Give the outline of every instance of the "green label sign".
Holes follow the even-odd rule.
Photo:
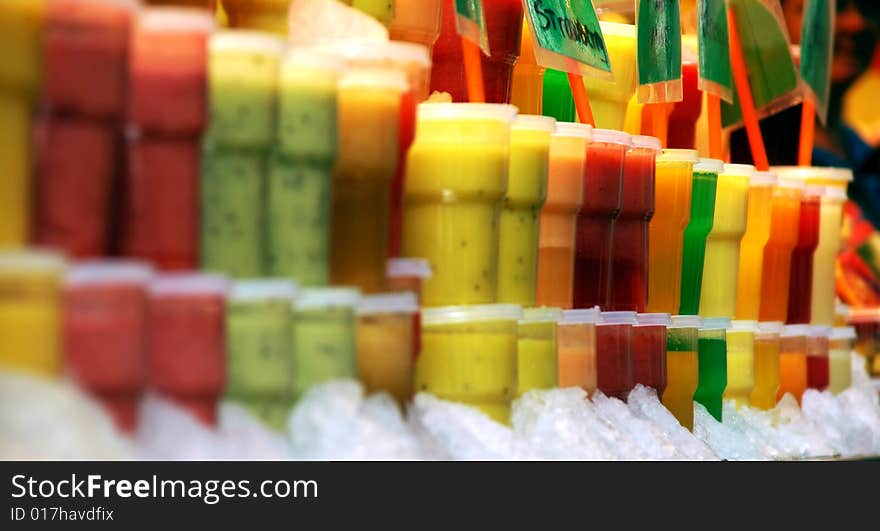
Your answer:
[[[833,49],[833,34],[836,0],[808,0],[805,7],[801,39],[800,72],[802,77],[814,96],[818,116],[824,122],[827,116],[827,112],[830,87],[830,72]]]
[[[699,0],[698,7],[699,70],[702,89],[717,94],[727,101],[732,101],[732,88],[733,84],[731,70],[729,50],[729,38],[725,0]]]
[[[455,0],[456,15],[456,26],[459,34],[477,44],[486,56],[490,55],[490,51],[482,0]]]
[[[640,86],[679,80],[682,76],[680,2],[663,0],[639,0],[637,12],[637,28],[638,78]]]
[[[611,72],[610,61],[597,16],[590,0],[525,0],[526,9],[524,14],[534,33],[536,44],[542,49],[605,72]],[[556,68],[555,64],[544,64],[541,54],[537,53],[538,60],[545,66]]]

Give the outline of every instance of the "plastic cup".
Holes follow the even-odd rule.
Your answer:
[[[776,176],[771,172],[755,172],[750,180],[746,228],[740,246],[737,286],[736,318],[746,320],[755,320],[759,318],[764,250],[770,238],[774,188],[777,182]]]
[[[567,309],[572,308],[573,298],[575,245],[578,213],[583,205],[584,183],[583,177],[587,143],[591,137],[591,129],[588,125],[566,122],[557,122],[557,131],[551,138],[548,169],[547,197],[541,213],[539,231],[536,304]]]
[[[403,407],[412,395],[413,385],[414,363],[418,355],[419,339],[419,307],[415,292],[381,294],[362,297],[357,309],[357,365],[358,375],[368,392],[386,391]]]
[[[540,214],[547,195],[547,176],[551,136],[556,130],[555,120],[548,117],[529,115],[518,115],[511,127],[508,185],[501,207],[499,221],[497,298],[498,302],[534,306],[536,296],[539,228]]]
[[[43,64],[42,57],[48,0],[8,0],[0,3],[0,48],[6,51],[0,70],[0,92],[6,92],[29,101],[35,97],[41,84],[43,75]],[[6,123],[1,119],[0,123]]]
[[[662,396],[667,385],[667,329],[672,323],[670,314],[651,314],[643,313],[637,315],[637,323],[632,330],[632,348],[634,384],[640,384],[654,389],[658,397]]]
[[[784,166],[773,166],[770,171],[777,173],[780,178],[791,179],[799,179],[804,180],[806,184],[818,186],[826,186],[838,188],[846,191],[849,184],[854,178],[852,170],[848,168],[820,167]]]
[[[727,350],[727,385],[723,395],[724,399],[733,399],[737,406],[749,405],[750,398],[756,385],[755,370],[757,366],[755,352],[755,336],[758,331],[758,322],[749,320],[737,320],[731,322],[731,327],[726,332]]]
[[[634,25],[600,21],[601,27],[609,57],[614,80],[610,81],[584,76],[584,84],[588,93],[592,110],[597,127],[619,130],[624,129],[627,106],[637,87],[636,48],[636,29]]]
[[[770,236],[764,250],[759,317],[761,321],[785,321],[787,317],[788,298],[791,268],[791,255],[797,243],[800,208],[804,187],[802,182],[789,179],[780,179],[773,192],[770,229]]]
[[[832,327],[828,326],[811,326],[806,344],[807,366],[807,388],[823,391],[829,387],[830,381],[830,340],[832,333]]]
[[[714,159],[702,159],[694,167],[690,218],[684,233],[682,264],[681,293],[679,312],[684,315],[700,315],[700,303],[704,273],[704,266],[706,254],[706,243],[713,226],[715,211],[718,175],[724,172],[724,165],[722,161]]]
[[[806,325],[786,325],[780,336],[780,385],[777,395],[777,402],[787,393],[791,394],[800,404],[802,395],[807,388],[808,375],[806,349],[807,339],[810,333],[810,327]]]
[[[597,307],[591,309],[569,310],[563,311],[562,319],[558,322],[557,337],[558,363],[558,386],[563,388],[568,387],[580,387],[589,395],[597,389],[597,337],[596,328],[601,319],[601,313]]]
[[[541,308],[528,308],[523,310],[523,316],[518,325],[517,368],[517,386],[516,395],[517,399],[531,389],[551,389],[557,387],[558,377],[557,324],[562,318],[562,309],[543,307]]]
[[[693,431],[694,403],[694,395],[699,382],[698,339],[698,330],[702,325],[702,320],[696,316],[672,316],[672,324],[668,327],[667,340],[667,384],[662,396],[662,403],[669,410],[682,426]]]
[[[406,41],[426,46],[430,52],[440,33],[442,6],[442,0],[396,0],[395,5],[394,16],[388,27],[390,38],[395,41]]]
[[[814,255],[819,243],[822,197],[824,193],[824,188],[820,186],[807,185],[800,205],[797,242],[792,253],[787,315],[787,323],[808,324],[811,320]]]
[[[395,292],[410,292],[415,293],[419,301],[421,300],[422,287],[424,282],[432,276],[431,267],[427,260],[415,258],[394,258],[388,260],[386,268],[386,275],[388,290]]]
[[[749,402],[750,406],[763,410],[773,409],[777,402],[777,393],[780,386],[780,353],[781,341],[780,337],[783,330],[783,324],[779,322],[760,322],[754,336],[754,387],[750,395]]]
[[[528,23],[524,21],[522,27],[522,31],[520,55],[513,72],[511,95],[511,103],[518,107],[520,113],[527,114],[542,114],[544,78],[545,68],[537,63],[531,32]],[[574,117],[567,117],[566,121],[574,121]]]
[[[422,297],[424,306],[491,303],[497,301],[498,220],[501,204],[506,193],[510,152],[510,127],[516,112],[513,106],[493,104],[444,104],[426,103],[419,106],[415,141],[408,154],[404,196],[403,256],[428,259],[434,275],[424,283]]]
[[[607,395],[625,401],[634,385],[633,354],[631,349],[633,328],[637,323],[637,312],[624,312],[602,312],[600,321],[596,326],[596,367],[597,389]]]
[[[829,344],[829,389],[832,393],[838,394],[850,387],[852,376],[852,368],[851,355],[853,342],[856,338],[856,332],[854,327],[834,327],[831,332]]]
[[[31,181],[31,152],[32,148],[31,115],[31,105],[28,98],[5,92],[0,88],[0,127],[4,140],[0,145],[0,167],[4,168],[5,177],[0,180],[0,247],[22,247],[31,239],[32,200]]]
[[[466,404],[476,407],[493,419],[504,424],[509,423],[510,405],[517,389],[517,354],[518,322],[522,317],[522,309],[516,305],[496,304],[432,308],[424,310],[422,316],[422,350],[416,362],[414,392],[429,392],[442,399]]]
[[[727,386],[727,341],[726,334],[731,325],[728,318],[705,318],[698,332],[699,383],[694,395],[694,401],[702,404],[715,419],[722,423],[722,404],[723,394]]]

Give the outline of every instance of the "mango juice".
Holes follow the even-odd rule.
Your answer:
[[[511,85],[511,104],[517,106],[520,112],[526,114],[542,114],[544,73],[546,69],[537,63],[536,55],[529,25],[523,21],[520,55],[514,69]]]
[[[829,345],[829,369],[830,373],[829,384],[829,389],[833,394],[838,394],[850,387],[852,376],[852,364],[851,360],[852,344],[856,337],[856,333],[854,327],[834,327],[831,333]]]
[[[764,410],[772,409],[777,404],[777,394],[780,384],[780,336],[784,325],[780,322],[760,322],[754,336],[754,386],[749,397],[749,406]]]
[[[734,400],[738,406],[748,405],[755,385],[755,368],[756,364],[755,351],[755,335],[758,330],[757,321],[741,321],[732,321],[731,327],[727,332],[727,386],[724,392],[724,398]]]
[[[770,238],[773,189],[776,183],[775,175],[768,172],[755,172],[751,178],[749,190],[746,229],[740,244],[740,250],[737,283],[736,318],[746,320],[757,320],[759,316],[764,250]]]
[[[808,325],[786,325],[780,336],[780,384],[777,394],[777,402],[788,392],[800,403],[802,395],[807,388],[808,377],[807,358],[807,337],[810,332]]]
[[[363,297],[358,305],[356,331],[358,376],[369,393],[381,391],[388,392],[402,407],[410,399],[413,389],[414,360],[419,356],[417,350],[419,329],[417,325],[417,318],[419,310],[415,292],[387,293]]]
[[[423,258],[429,261],[433,274],[423,285],[423,305],[432,306],[491,303],[497,300],[498,227],[501,205],[507,189],[510,148],[510,126],[516,112],[513,106],[494,104],[454,104],[427,103],[419,105],[415,140],[408,155],[404,193],[404,218],[402,252],[403,257]]]
[[[814,253],[812,285],[811,324],[818,325],[834,325],[834,304],[836,292],[834,267],[836,259],[841,247],[841,237],[843,218],[843,208],[846,201],[846,195],[845,191],[835,187],[826,187],[821,200],[818,245]]]
[[[596,326],[601,319],[599,309],[593,309],[569,310],[563,311],[562,319],[558,322],[557,335],[558,367],[558,387],[581,387],[588,395],[597,389],[597,341]]]
[[[0,87],[0,129],[3,133],[4,140],[0,145],[0,167],[4,168],[4,178],[0,180],[0,247],[21,247],[30,239],[31,233],[31,131],[31,104],[27,98],[10,93]]]
[[[672,323],[667,332],[667,384],[662,396],[662,403],[668,409],[681,425],[689,430],[693,430],[694,404],[694,394],[697,389],[699,381],[698,338],[698,330],[702,325],[701,318],[694,316],[672,316]]]
[[[557,324],[562,318],[562,311],[557,308],[544,308],[524,308],[523,316],[518,325],[517,368],[517,386],[516,397],[520,397],[526,392],[532,389],[551,389],[557,387],[558,377],[557,331]]]
[[[773,193],[771,219],[770,237],[764,249],[759,316],[761,321],[785,321],[787,317],[791,256],[793,250],[797,243],[800,205],[803,194],[803,183],[790,180],[780,180]]]
[[[499,302],[519,304],[525,306],[534,306],[537,281],[537,260],[540,213],[545,201],[547,192],[547,173],[551,136],[556,127],[554,119],[542,116],[518,115],[511,128],[508,189],[502,203],[499,220],[498,271],[497,298]]]
[[[584,83],[590,99],[590,103],[597,127],[610,129],[623,130],[625,122],[627,106],[637,87],[636,48],[636,26],[627,24],[599,21],[604,36],[614,78],[613,82],[584,76]]]
[[[683,315],[695,315],[699,314],[702,289],[707,238],[712,230],[715,212],[718,175],[724,171],[724,165],[719,159],[700,159],[699,163],[694,167],[690,219],[685,229],[682,256],[681,291],[679,313]]]

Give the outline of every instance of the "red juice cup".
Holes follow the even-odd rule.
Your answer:
[[[674,104],[673,109],[669,117],[667,144],[668,148],[695,149],[696,125],[702,111],[702,93],[698,86],[699,78],[697,61],[686,58],[682,65],[682,82],[683,100]]]
[[[600,322],[596,324],[596,371],[597,389],[610,397],[616,397],[625,402],[634,385],[633,353],[631,349],[633,328],[637,323],[637,312],[602,312]]]
[[[485,99],[487,103],[510,103],[511,83],[514,67],[520,53],[523,12],[521,0],[483,0],[483,9],[489,39],[490,57],[481,55]],[[469,102],[462,49],[461,38],[456,29],[455,0],[444,0],[440,35],[433,49],[433,66],[431,78],[431,91],[449,92],[455,102]]]
[[[35,127],[36,177],[36,200],[35,239],[40,245],[58,249],[73,257],[99,257],[107,252],[110,227],[111,194],[114,166],[115,146],[118,129],[112,123],[48,115],[44,115],[37,119]]]
[[[662,397],[667,381],[666,367],[667,347],[667,329],[672,323],[670,315],[661,313],[642,313],[637,315],[637,325],[633,326],[631,347],[633,359],[633,366],[634,384],[640,384],[655,389],[658,397]]]
[[[622,197],[620,214],[616,222],[614,235],[610,309],[616,311],[631,311],[644,312],[647,304],[648,282],[648,235],[649,223],[654,211],[654,189],[656,158],[662,147],[658,138],[647,136],[634,136],[632,149],[627,152],[624,167]]]
[[[610,303],[615,223],[621,209],[624,166],[626,154],[631,144],[631,136],[619,131],[592,129],[592,140],[587,143],[584,173],[584,198],[577,223],[573,302],[575,308],[586,308],[596,305],[607,309]]]
[[[822,186],[807,185],[800,206],[797,241],[791,256],[788,305],[787,310],[787,324],[809,324],[811,319],[814,255],[819,243],[819,237],[821,201],[824,190]]]
[[[226,386],[225,312],[228,283],[225,277],[190,273],[162,275],[152,283],[149,292],[148,369],[150,387],[170,398],[205,424],[216,425],[218,402]]]
[[[807,366],[807,387],[814,390],[823,391],[829,387],[830,381],[830,340],[832,332],[832,327],[828,326],[811,326],[806,344]]]
[[[68,270],[63,295],[64,314],[62,327],[65,371],[84,388],[99,399],[121,430],[129,432],[136,427],[138,404],[146,384],[147,290],[153,276],[151,268],[146,263],[122,261],[96,261],[77,264]]]
[[[124,110],[125,100],[126,65],[131,24],[136,12],[137,4],[135,0],[54,0],[47,3],[46,23],[43,49],[44,67],[44,82],[43,99],[48,109],[99,118],[119,118]]]

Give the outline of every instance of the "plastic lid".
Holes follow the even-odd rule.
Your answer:
[[[556,132],[556,122],[555,118],[545,116],[518,114],[514,120],[512,127],[514,129],[519,129],[545,131],[552,133]]]
[[[286,43],[284,39],[273,34],[259,31],[230,29],[224,29],[213,34],[210,39],[209,47],[212,52],[219,51],[243,51],[280,57],[284,54]]]
[[[832,332],[833,327],[829,326],[825,326],[811,325],[809,333],[811,337],[830,337]]]
[[[574,137],[590,140],[592,131],[592,125],[570,122],[557,122],[555,135],[559,136]]]
[[[676,315],[671,317],[672,327],[677,328],[698,328],[702,327],[702,320],[699,316],[689,315]]]
[[[623,145],[629,147],[632,143],[632,137],[627,133],[621,131],[606,129],[602,129],[592,128],[592,134],[591,141],[595,143],[610,143]]]
[[[146,262],[130,260],[91,260],[76,263],[66,272],[65,283],[69,286],[78,286],[120,284],[136,284],[144,286],[148,285],[155,276],[152,267]]]
[[[399,70],[379,67],[358,67],[358,68],[346,70],[339,80],[339,87],[382,88],[396,90],[403,92],[407,90],[409,86],[405,73]]]
[[[601,30],[604,35],[611,35],[636,38],[636,25],[606,21],[599,21]]]
[[[783,331],[785,324],[779,321],[769,321],[765,322],[758,322],[758,330],[760,333],[767,334],[780,335]]]
[[[474,322],[501,321],[519,321],[523,315],[521,306],[509,304],[490,304],[486,305],[452,306],[445,307],[427,308],[422,310],[422,325],[435,325]]]
[[[61,272],[66,266],[66,262],[63,255],[49,250],[39,249],[30,249],[26,250],[0,250],[0,271],[5,270],[38,270],[42,272]]]
[[[418,258],[392,258],[387,261],[386,266],[386,277],[390,278],[413,277],[423,279],[428,279],[432,277],[432,272],[429,260]]]
[[[841,202],[847,200],[848,198],[846,191],[842,188],[833,186],[825,186],[823,193],[823,198],[828,199],[834,201],[839,201]]]
[[[845,327],[836,327],[832,328],[830,338],[832,341],[843,340],[852,340],[856,339],[857,335],[855,328],[850,326]]]
[[[650,149],[658,151],[662,151],[662,145],[659,138],[646,135],[633,135],[631,138],[631,144],[633,148],[639,148]]]
[[[758,322],[753,320],[733,320],[730,324],[730,330],[734,331],[753,332],[758,332]]]
[[[299,291],[297,283],[291,280],[273,279],[256,279],[254,280],[243,280],[234,282],[233,285],[230,299],[238,301],[282,300],[294,301]]]
[[[782,330],[781,337],[794,337],[809,336],[811,327],[808,325],[785,325]]]
[[[601,312],[601,320],[600,324],[624,324],[635,325],[638,323],[637,318],[637,313],[629,311],[617,311],[613,312]]]
[[[731,327],[731,319],[722,317],[713,317],[711,318],[703,318],[702,323],[701,329],[707,330],[728,329]]]
[[[778,173],[778,186],[784,188],[788,188],[801,190],[805,190],[805,185],[804,181],[796,179],[787,178],[782,176]]]
[[[839,182],[842,184],[853,181],[853,172],[849,169],[845,168],[825,167],[778,166],[775,166],[770,169],[775,172],[781,177],[808,180],[820,179],[822,180]]]
[[[850,308],[848,313],[847,322],[856,324],[880,322],[880,308],[866,308]]]
[[[771,186],[776,185],[778,181],[775,173],[768,171],[755,171],[750,178],[750,186]]]
[[[299,295],[294,304],[294,307],[299,310],[306,309],[312,309],[342,307],[346,307],[355,308],[359,303],[361,296],[360,292],[357,288],[349,287],[330,287],[328,288],[307,288],[300,291]]]
[[[825,191],[825,187],[816,185],[807,184],[804,189],[804,196],[809,197],[815,197],[819,196],[820,197],[824,195]]]
[[[671,315],[664,313],[641,313],[637,315],[638,325],[648,326],[651,325],[655,326],[660,325],[670,327],[672,323]]]
[[[419,119],[460,119],[464,118],[479,119],[488,119],[511,123],[517,115],[517,107],[507,104],[465,103],[422,103],[418,105],[417,112]]]
[[[383,62],[388,62],[401,65],[408,64],[414,64],[426,68],[431,66],[431,57],[429,49],[423,45],[414,43],[398,41],[381,41],[345,40],[343,41],[323,42],[314,46],[317,51],[337,57],[350,65]]]
[[[170,273],[157,276],[150,287],[150,293],[154,296],[195,295],[208,295],[225,296],[229,289],[229,280],[223,276],[210,274],[192,273]]]
[[[598,306],[597,307],[586,309],[564,310],[560,324],[568,324],[572,325],[581,324],[595,324],[601,321],[601,313]]]
[[[523,310],[523,316],[519,323],[540,322],[559,322],[563,317],[563,312],[560,308],[552,307],[539,307],[537,308],[527,308]]]
[[[293,48],[288,48],[284,56],[283,63],[283,68],[306,68],[340,72],[345,71],[345,63],[338,57],[312,47],[295,47]]]
[[[141,9],[137,18],[137,25],[139,29],[154,32],[199,32],[207,34],[213,32],[215,27],[215,21],[213,15],[204,9],[179,7],[146,7]]]
[[[755,173],[756,169],[754,165],[742,164],[724,164],[724,173],[726,174],[739,175],[751,177]]]
[[[388,293],[376,294],[362,297],[358,303],[357,310],[357,315],[398,314],[402,313],[411,314],[419,312],[419,307],[416,294],[412,292],[402,292],[400,293]]]
[[[691,149],[664,149],[658,157],[658,162],[688,162],[696,164],[699,160],[698,151]]]
[[[704,158],[699,158],[698,162],[694,167],[694,171],[698,171],[714,173],[719,173],[723,172],[725,167],[724,162],[718,159]]]

